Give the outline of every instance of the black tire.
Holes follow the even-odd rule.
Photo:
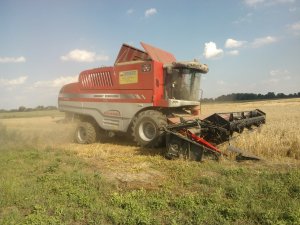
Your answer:
[[[164,145],[165,143],[165,139],[164,135],[161,134],[164,132],[159,129],[167,124],[167,119],[165,115],[158,111],[152,110],[148,110],[142,112],[134,119],[132,127],[132,133],[134,140],[138,145],[148,147],[160,147]]]
[[[80,122],[77,127],[75,133],[75,141],[80,144],[89,144],[93,143],[97,141],[97,129],[95,125],[89,122]]]

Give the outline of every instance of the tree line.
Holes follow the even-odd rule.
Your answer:
[[[3,112],[24,112],[39,111],[56,110],[57,110],[57,107],[55,106],[44,106],[40,105],[34,108],[28,108],[24,106],[21,106],[17,109],[9,109],[11,110],[0,109],[0,113]]]
[[[246,93],[235,93],[224,95],[222,95],[216,98],[206,98],[202,99],[202,102],[216,102],[237,101],[256,100],[264,100],[275,99],[294,98],[299,98],[300,96],[300,92],[291,94],[278,93],[276,94],[273,92],[268,92],[268,93],[264,95],[265,94]]]
[[[237,101],[258,100],[278,99],[291,98],[300,98],[300,92],[291,94],[278,93],[276,94],[273,92],[268,92],[268,93],[264,95],[265,94],[245,93],[233,93],[225,95],[222,95],[216,98],[205,98],[200,101],[204,102],[216,102]],[[4,109],[0,109],[0,113],[3,112],[23,112],[38,111],[55,110],[59,109],[55,106],[44,106],[40,105],[34,108],[28,108],[24,106],[21,106],[17,109],[6,110]]]

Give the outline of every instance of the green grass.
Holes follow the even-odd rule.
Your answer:
[[[57,110],[46,110],[42,111],[38,111],[20,112],[1,112],[0,115],[0,119],[17,118],[23,118],[40,117],[48,116],[55,117],[60,117],[64,116],[64,113],[60,112]]]
[[[50,147],[38,148],[30,145],[22,146],[22,137],[15,133],[6,130],[4,126],[0,126],[0,224],[300,224],[300,172],[298,167],[258,164],[242,164],[227,162],[208,161],[204,163],[165,160],[161,157],[147,157],[154,169],[164,172],[166,176],[156,188],[130,188],[108,180],[91,160],[83,158],[70,151]]]

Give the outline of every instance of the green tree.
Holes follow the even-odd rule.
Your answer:
[[[24,106],[20,106],[18,109],[19,112],[24,112],[26,109],[26,107]]]

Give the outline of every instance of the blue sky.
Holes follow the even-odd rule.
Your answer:
[[[189,60],[198,59],[209,66],[210,70],[202,79],[203,97],[216,97],[220,95],[239,92],[266,93],[270,91],[288,93],[300,92],[300,0],[214,0],[210,1],[192,0],[187,1],[155,0],[106,0],[0,0],[0,109],[17,108],[22,105],[26,107],[35,107],[39,105],[56,105],[58,92],[62,85],[76,80],[79,73],[85,69],[112,65],[122,43],[126,43],[141,48],[139,42],[142,41],[161,48],[173,53],[178,60]]]

